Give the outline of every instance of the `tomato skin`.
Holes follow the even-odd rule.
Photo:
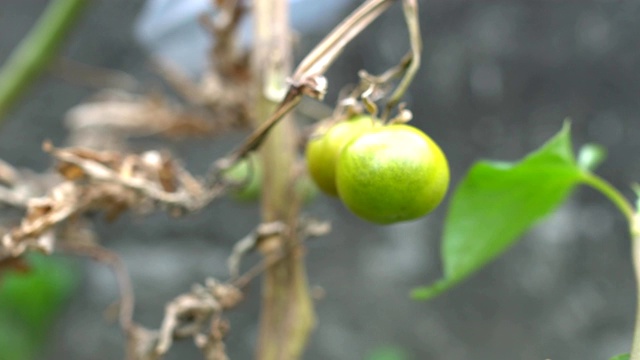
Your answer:
[[[343,147],[350,141],[361,133],[379,125],[379,123],[371,117],[367,115],[360,115],[338,123],[327,129],[320,129],[317,133],[312,136],[307,145],[305,155],[309,174],[313,180],[324,193],[333,196],[337,196],[338,192],[335,179],[336,170],[336,162]]]
[[[437,144],[419,129],[405,124],[394,124],[372,129],[354,138],[344,147],[338,159],[336,169],[336,182],[339,196],[345,205],[355,214],[374,223],[387,224],[417,219],[434,210],[442,201],[447,191],[449,183],[449,167],[445,156]]]
[[[263,171],[262,164],[256,155],[252,154],[246,158],[241,160],[236,164],[230,168],[224,171],[223,176],[226,181],[238,184],[238,185],[232,188],[230,194],[235,199],[241,201],[255,201],[260,197],[263,178]]]
[[[253,202],[259,200],[262,193],[262,185],[264,178],[264,171],[263,166],[256,154],[251,154],[223,172],[223,177],[231,186],[229,193],[233,199],[243,202]],[[301,200],[303,204],[309,204],[317,195],[318,189],[315,183],[310,179],[308,174],[305,173],[295,180],[294,188]]]

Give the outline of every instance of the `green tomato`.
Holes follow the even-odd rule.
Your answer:
[[[371,129],[379,123],[371,117],[366,115],[360,115],[339,123],[328,129],[320,129],[320,133],[313,136],[308,142],[305,154],[309,173],[311,177],[321,190],[327,194],[334,196],[338,196],[338,191],[336,185],[336,162],[342,149],[350,140],[364,132]]]
[[[236,185],[231,189],[230,194],[234,199],[242,201],[253,201],[258,200],[262,192],[261,189],[264,176],[263,166],[256,155],[252,155],[240,161],[230,168],[224,171],[223,176],[225,180]],[[318,192],[318,188],[306,173],[295,182],[295,190],[305,204],[310,202],[314,199]]]
[[[308,175],[309,174],[304,174],[297,180],[295,185],[295,189],[298,195],[301,199],[303,204],[307,204],[311,202],[318,195],[319,189],[318,187]]]
[[[416,219],[425,215],[437,207],[445,196],[449,182],[449,170],[446,158],[436,143],[420,130],[411,126],[402,124],[373,128],[355,138],[344,147],[338,159],[336,169],[336,182],[339,195],[344,204],[355,214],[369,221],[382,224],[388,224]]]
[[[250,201],[258,199],[261,193],[261,189],[263,177],[263,172],[262,165],[256,155],[251,155],[246,158],[241,160],[230,168],[224,171],[223,176],[226,181],[237,184],[239,185],[231,189],[231,196],[237,200]]]

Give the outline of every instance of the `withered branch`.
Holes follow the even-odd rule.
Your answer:
[[[228,323],[220,317],[223,312],[236,306],[243,298],[242,293],[234,286],[220,282],[214,279],[207,279],[203,285],[194,285],[190,292],[178,296],[166,305],[164,319],[159,330],[150,330],[133,323],[126,329],[128,343],[127,358],[131,360],[148,360],[161,359],[168,351],[176,339],[192,338],[208,360],[223,360],[227,359],[224,349],[223,339],[228,330]]]
[[[239,265],[242,256],[251,251],[256,249],[261,239],[265,240],[272,236],[284,234],[283,233],[288,230],[281,222],[271,222],[273,223],[262,224],[252,233],[238,242],[236,246],[243,249],[235,249],[228,260],[231,275],[231,283],[238,288],[242,289],[267,269],[275,265],[300,248],[286,248],[280,247],[273,251],[278,255],[263,259],[260,263],[256,264],[240,276],[235,276],[236,271],[239,272]],[[298,237],[301,243],[308,239],[325,235],[331,231],[331,226],[329,222],[308,218],[304,218],[299,221]]]
[[[327,81],[324,74],[333,63],[344,48],[360,33],[391,6],[396,0],[367,0],[342,22],[313,49],[301,62],[293,73],[288,91],[273,113],[227,157],[216,163],[218,169],[227,168],[261,145],[269,131],[290,111],[300,102],[300,98],[305,95],[318,99],[322,99],[327,89]],[[383,120],[387,118],[391,109],[396,106],[399,100],[407,89],[419,67],[420,61],[420,53],[422,46],[418,18],[418,5],[416,0],[403,0],[405,16],[411,39],[411,49],[410,56],[405,56],[398,67],[394,68],[388,76],[395,76],[399,69],[404,72],[404,77],[387,104],[383,116]]]
[[[27,213],[19,226],[4,234],[0,252],[18,256],[29,248],[48,253],[53,250],[53,231],[59,224],[91,211],[103,211],[108,219],[116,218],[121,212],[130,209],[142,212],[147,212],[155,208],[164,208],[174,215],[199,210],[224,191],[222,186],[207,188],[180,166],[180,164],[168,155],[157,151],[149,151],[139,155],[124,155],[118,152],[108,151],[97,151],[81,148],[55,148],[49,144],[45,144],[45,148],[58,160],[58,170],[65,180],[51,188],[47,195],[28,199],[26,203]]]
[[[246,129],[251,123],[250,119],[251,107],[250,101],[252,91],[249,64],[249,54],[241,49],[237,41],[237,33],[240,22],[248,10],[239,0],[212,0],[217,10],[213,18],[208,14],[201,14],[200,22],[204,28],[210,32],[215,42],[211,49],[209,59],[209,66],[197,83],[193,81],[177,67],[165,61],[157,59],[153,62],[156,69],[160,74],[186,102],[202,110],[211,117],[216,119],[217,129]]]
[[[404,95],[420,67],[422,48],[422,39],[420,29],[419,19],[418,0],[403,0],[403,10],[409,33],[410,41],[410,58],[411,60],[401,81],[394,92],[390,97],[386,105],[385,111],[383,112],[382,119],[387,119],[391,111],[399,102]]]
[[[126,267],[120,257],[115,253],[97,244],[83,244],[64,242],[58,244],[57,249],[65,253],[73,254],[90,258],[111,268],[115,275],[119,290],[120,298],[118,306],[119,312],[118,318],[121,328],[126,331],[132,327],[133,321],[133,315],[135,300],[133,287]]]

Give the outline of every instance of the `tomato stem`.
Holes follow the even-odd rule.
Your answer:
[[[632,240],[632,261],[636,280],[637,294],[636,316],[632,346],[629,360],[640,360],[640,216],[626,198],[614,187],[608,182],[593,173],[585,172],[583,178],[584,182],[599,191],[615,204],[627,219]]]
[[[632,241],[632,256],[637,288],[637,292],[636,319],[634,329],[634,334],[630,356],[630,360],[640,360],[640,234],[638,230],[638,218],[636,214],[635,225],[632,225],[632,232],[633,236]]]
[[[599,191],[615,205],[626,218],[630,225],[633,225],[634,209],[627,199],[614,187],[608,182],[595,174],[588,172],[583,172],[583,178],[584,183]]]

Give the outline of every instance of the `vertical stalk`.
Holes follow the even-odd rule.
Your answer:
[[[261,157],[265,171],[263,187],[262,212],[263,222],[282,221],[288,223],[290,232],[263,240],[260,248],[267,261],[276,260],[283,249],[292,253],[268,269],[265,274],[263,286],[262,307],[257,353],[257,360],[287,360],[300,358],[315,322],[312,302],[309,294],[303,255],[295,233],[299,201],[293,187],[293,166],[296,159],[296,129],[290,118],[284,118],[271,132],[261,149]],[[252,66],[256,78],[255,119],[265,120],[272,114],[287,89],[286,79],[291,69],[291,36],[288,17],[288,0],[255,0],[254,5],[255,27]]]
[[[640,215],[637,208],[635,209],[619,191],[609,183],[595,174],[588,172],[584,172],[582,179],[586,184],[592,187],[600,192],[610,200],[620,211],[624,215],[628,222],[631,236],[631,242],[632,260],[636,281],[637,294],[636,297],[636,316],[632,346],[629,359],[632,360],[640,360]]]
[[[47,66],[55,55],[59,47],[85,7],[90,2],[87,0],[52,0],[36,24],[12,53],[0,70],[0,125],[10,108],[18,98]]]
[[[632,347],[630,354],[630,360],[640,360],[640,215],[637,214],[632,217],[631,223],[632,247],[632,258],[636,280],[637,294],[636,303],[637,301],[636,316]]]

